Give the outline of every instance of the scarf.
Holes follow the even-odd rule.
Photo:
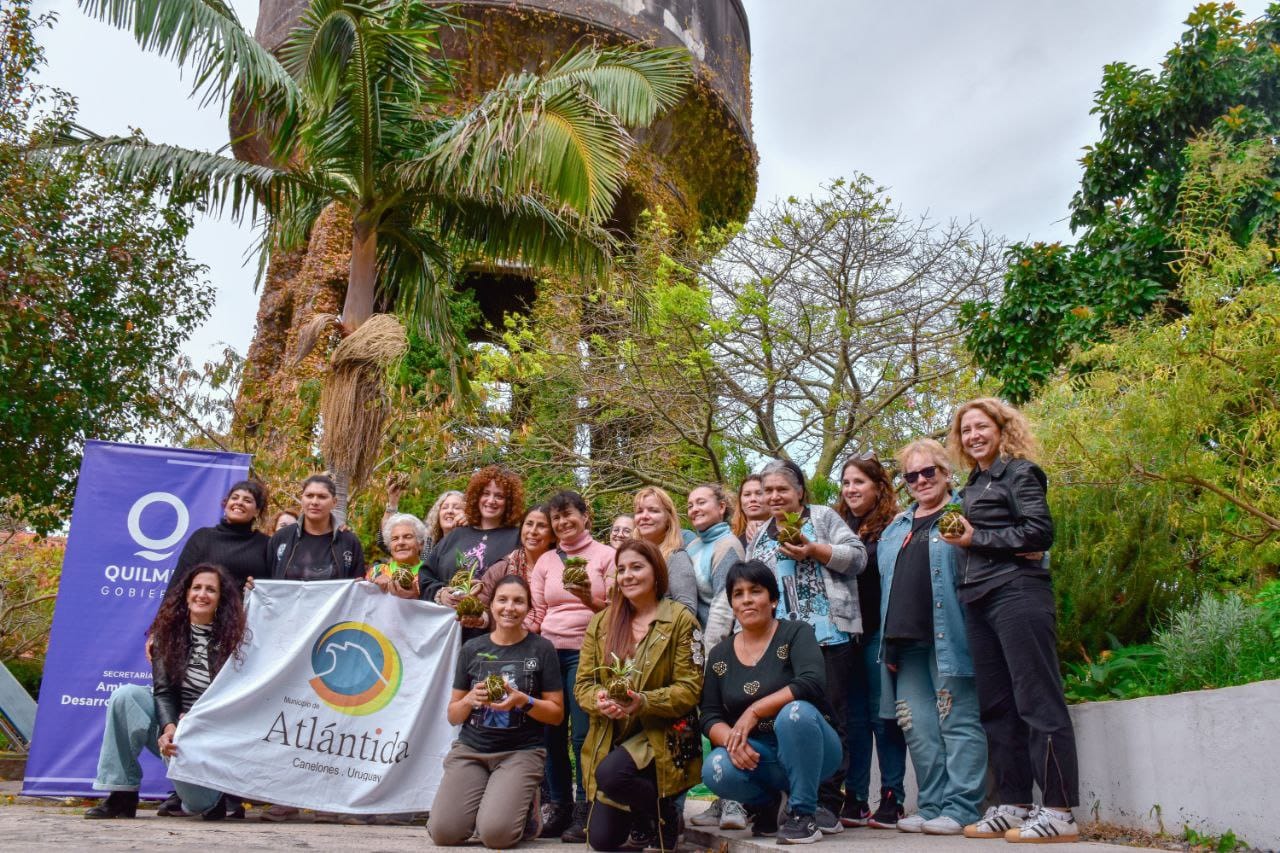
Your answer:
[[[700,594],[715,594],[711,589],[715,543],[723,537],[733,535],[729,523],[723,521],[712,525],[702,531],[697,531],[697,538],[686,548],[693,560]]]

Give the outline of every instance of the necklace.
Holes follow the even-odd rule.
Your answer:
[[[738,640],[741,644],[739,659],[745,666],[754,666],[764,655],[770,644],[778,626],[777,620],[773,620],[770,629],[758,649],[753,649],[748,642],[748,637],[746,633],[739,633]]]

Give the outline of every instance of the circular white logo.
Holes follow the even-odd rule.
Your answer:
[[[153,560],[161,560],[170,556],[173,552],[159,553],[165,549],[169,549],[183,538],[189,526],[189,513],[184,503],[173,494],[156,491],[142,496],[132,505],[127,518],[128,531],[133,540],[144,548],[135,554]],[[153,503],[164,503],[173,508],[176,514],[176,523],[172,533],[159,539],[150,537],[143,533],[140,527],[141,513]]]

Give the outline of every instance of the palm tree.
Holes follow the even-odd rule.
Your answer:
[[[389,315],[370,323],[380,305],[421,328],[427,339],[452,355],[454,391],[467,394],[447,302],[461,258],[488,258],[584,274],[602,273],[615,245],[602,225],[614,205],[633,143],[627,129],[646,126],[681,97],[692,75],[685,50],[585,49],[566,56],[547,72],[511,74],[461,115],[443,110],[455,93],[454,69],[442,52],[440,34],[462,20],[416,0],[313,0],[276,58],[255,41],[223,0],[79,0],[86,13],[132,31],[142,46],[192,67],[204,102],[251,104],[275,165],[252,165],[224,155],[149,142],[140,136],[104,137],[82,130],[62,144],[95,151],[123,177],[159,179],[233,218],[263,218],[261,275],[271,254],[303,245],[321,212],[331,205],[343,207],[352,222],[350,275],[340,318],[321,318],[310,328],[312,341],[328,319],[338,322],[343,339],[334,353],[321,405],[325,462],[355,491],[367,477],[380,444],[386,412],[385,367],[405,350],[404,328]]]

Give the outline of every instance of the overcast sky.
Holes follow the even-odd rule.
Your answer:
[[[928,212],[936,218],[974,217],[1008,239],[1068,240],[1067,204],[1078,182],[1080,149],[1097,137],[1097,124],[1088,111],[1105,63],[1119,60],[1153,68],[1177,39],[1196,0],[972,0],[962,3],[929,0],[744,0],[751,26],[754,133],[761,159],[757,206],[779,196],[813,193],[823,181],[860,170],[887,187],[910,214]],[[172,63],[141,52],[129,35],[85,17],[71,0],[33,0],[36,11],[58,11],[60,22],[40,36],[49,60],[41,79],[68,91],[79,99],[81,123],[103,134],[138,127],[154,140],[214,150],[227,142],[226,117],[188,100],[189,86]],[[252,335],[257,301],[252,289],[254,266],[242,263],[252,236],[232,223],[205,219],[198,223],[189,246],[219,290],[215,313],[186,348],[194,357],[208,357],[223,341],[244,352]],[[257,0],[231,0],[250,27],[257,19]],[[1238,2],[1250,17],[1263,13],[1265,0]]]

